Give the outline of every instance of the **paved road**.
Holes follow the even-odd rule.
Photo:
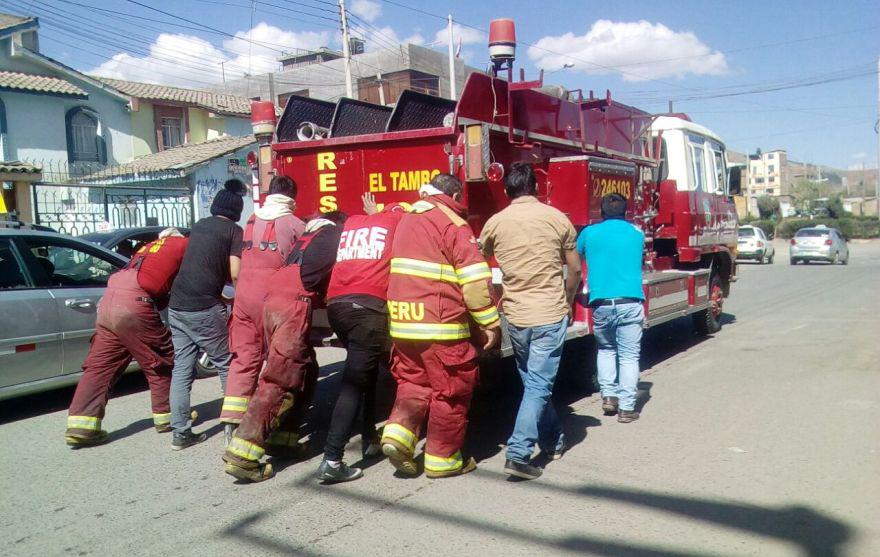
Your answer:
[[[602,416],[596,397],[584,391],[590,367],[588,341],[569,350],[556,398],[575,446],[537,482],[510,482],[502,472],[502,445],[511,428],[518,398],[516,380],[507,366],[489,371],[475,403],[470,449],[480,460],[480,469],[466,477],[439,481],[395,478],[385,461],[368,468],[366,480],[328,488],[311,479],[319,457],[282,469],[274,480],[256,485],[238,485],[222,472],[217,380],[198,381],[194,397],[213,437],[201,446],[176,454],[169,450],[170,438],[154,434],[147,419],[148,395],[139,376],[124,380],[105,420],[114,442],[99,448],[70,452],[62,441],[69,390],[0,406],[0,494],[0,536],[3,555],[429,555],[588,555],[637,557],[711,555],[880,556],[880,484],[878,412],[880,405],[880,243],[853,244],[850,266],[789,266],[781,255],[772,266],[745,265],[726,307],[728,321],[720,335],[703,341],[691,335],[687,321],[652,330],[646,336],[642,383],[643,420],[627,426]],[[326,350],[314,423],[326,423],[329,397],[338,381],[340,350]],[[358,460],[359,442],[350,445],[349,461]]]

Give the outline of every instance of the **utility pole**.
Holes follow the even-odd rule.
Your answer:
[[[456,88],[454,48],[453,23],[452,15],[448,14],[448,48],[450,80],[450,97],[452,100],[456,100],[457,94]]]
[[[377,71],[376,77],[377,81],[378,89],[379,100],[381,105],[384,106],[386,105],[386,101],[384,91],[384,84],[382,80],[382,76],[380,71]]]
[[[224,85],[224,92],[228,92],[226,85],[227,87],[225,72],[225,67],[226,59],[218,64],[222,67],[221,68],[222,81]]]
[[[341,22],[343,49],[346,89],[346,96],[353,99],[353,91],[351,71],[351,62],[350,45],[345,4],[344,0],[339,0],[339,5]]]
[[[875,198],[878,220],[880,220],[880,56],[878,56],[878,118],[875,130],[878,134],[877,155],[878,155],[877,162],[877,181],[875,191]]]

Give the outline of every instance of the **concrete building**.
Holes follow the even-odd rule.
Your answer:
[[[249,98],[183,88],[98,77],[100,81],[131,97],[132,142],[134,158],[154,153],[177,146],[204,142],[226,136],[240,137],[251,134],[250,113],[250,102]]]
[[[447,54],[417,45],[407,44],[398,48],[364,52],[352,56],[351,66],[354,94],[359,99],[379,104],[393,104],[405,88],[450,98],[449,65]],[[261,100],[271,100],[283,108],[292,94],[333,101],[346,95],[344,61],[327,48],[309,54],[286,55],[281,57],[281,71],[230,81],[217,87],[214,91]],[[459,58],[455,61],[456,89],[460,93],[469,74],[480,70],[465,65]]]

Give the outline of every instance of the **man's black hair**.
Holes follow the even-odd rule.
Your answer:
[[[530,164],[522,162],[518,162],[511,165],[510,170],[505,179],[505,191],[507,195],[511,200],[523,196],[535,196],[537,193],[537,183],[534,171]]]
[[[463,186],[458,178],[448,173],[436,175],[431,181],[430,184],[448,196],[452,197],[456,194],[459,194],[463,192]]]
[[[321,218],[329,220],[335,224],[339,226],[343,225],[347,219],[347,214],[341,211],[337,210],[324,213],[320,214],[315,218]]]
[[[241,180],[236,178],[228,179],[224,184],[224,189],[231,192],[244,197],[247,193],[247,188]]]
[[[281,194],[295,200],[297,193],[297,185],[294,180],[286,176],[281,175],[277,175],[272,178],[269,187],[268,192],[270,195],[275,194]]]
[[[611,193],[603,197],[601,203],[601,211],[603,219],[624,219],[627,211],[627,199],[619,193]]]

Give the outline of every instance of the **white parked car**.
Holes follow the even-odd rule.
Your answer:
[[[848,264],[850,255],[846,240],[838,230],[824,225],[799,229],[790,242],[790,264],[794,265],[801,260],[805,263],[812,261],[823,261],[833,264],[840,262],[844,265]]]
[[[738,227],[738,235],[737,260],[754,260],[760,263],[772,263],[775,255],[775,250],[771,242],[761,228],[747,225]]]

